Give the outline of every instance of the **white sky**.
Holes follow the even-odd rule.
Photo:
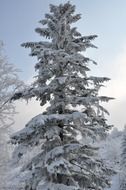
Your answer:
[[[125,116],[126,96],[126,38],[126,1],[124,0],[70,0],[77,6],[77,13],[82,13],[82,18],[77,24],[78,29],[83,35],[96,34],[99,36],[97,40],[95,40],[94,44],[100,48],[96,49],[88,50],[86,54],[93,59],[98,62],[98,66],[92,66],[92,74],[94,75],[110,77],[112,81],[107,84],[105,89],[101,92],[106,95],[117,98],[106,105],[110,113],[109,121],[117,127],[121,129],[126,122]],[[38,34],[34,33],[34,29],[39,26],[38,22],[44,15],[49,10],[48,6],[50,3],[57,4],[62,2],[66,2],[66,0],[23,0],[19,1],[15,0],[7,1],[9,0],[0,0],[0,40],[3,40],[5,44],[6,53],[8,56],[10,62],[16,65],[16,67],[22,70],[20,76],[23,80],[28,81],[33,77],[34,73],[34,64],[36,63],[36,59],[28,56],[29,51],[22,48],[20,44],[27,41],[40,41],[41,39]],[[42,108],[40,108],[38,104],[34,102],[25,105],[25,103],[16,103],[19,114],[15,118],[16,122],[14,127],[19,128],[24,127],[25,123],[33,116],[40,113]]]

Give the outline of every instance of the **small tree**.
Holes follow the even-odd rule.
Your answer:
[[[124,132],[122,140],[122,146],[121,161],[121,169],[120,184],[120,190],[125,190],[126,188],[126,127],[125,125]]]
[[[24,189],[31,190],[94,190],[100,190],[109,185],[109,177],[112,173],[111,169],[106,168],[102,161],[97,156],[97,148],[91,145],[93,144],[80,143],[79,138],[85,139],[88,137],[94,139],[98,136],[104,136],[111,127],[106,123],[106,119],[104,117],[104,113],[109,113],[100,104],[100,102],[104,101],[108,102],[111,98],[97,95],[103,82],[110,80],[105,77],[100,77],[88,76],[87,73],[89,70],[88,62],[97,63],[80,53],[91,47],[94,48],[96,47],[90,42],[98,36],[95,35],[83,36],[77,31],[76,27],[72,27],[71,24],[74,23],[80,19],[80,14],[75,14],[75,7],[68,2],[63,5],[61,4],[58,6],[50,5],[50,14],[45,14],[45,18],[39,22],[46,27],[44,27],[35,29],[42,37],[49,39],[48,41],[23,43],[22,46],[27,48],[31,48],[31,56],[37,56],[39,62],[35,65],[35,69],[39,72],[34,83],[31,87],[23,92],[16,93],[11,99],[14,100],[21,98],[27,98],[35,97],[40,101],[40,105],[43,106],[47,103],[49,103],[46,111],[42,114],[36,116],[28,123],[24,129],[12,136],[11,142],[19,145],[14,153],[20,159],[26,151],[31,150],[35,146],[41,147],[40,151],[36,153],[30,161],[23,167],[22,171],[23,172]]]

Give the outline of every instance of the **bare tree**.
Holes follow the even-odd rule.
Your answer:
[[[8,60],[6,56],[4,55],[3,42],[0,42],[0,188],[1,190],[5,189],[6,183],[5,177],[8,171],[7,170],[7,164],[9,157],[9,148],[7,144],[8,138],[8,129],[14,122],[13,117],[15,113],[16,115],[15,107],[14,103],[10,102],[10,99],[12,95],[16,92],[16,90],[22,89],[23,85],[24,86],[23,82],[20,81],[18,75],[18,70],[14,66],[14,65],[8,63]]]
[[[15,68],[16,67],[12,64],[8,63],[8,59],[7,58],[4,54],[3,44],[4,43],[0,42],[0,128],[3,127],[7,127],[13,124],[13,116],[16,112],[15,113],[15,108],[14,103],[10,102],[10,99],[11,97],[16,91],[17,90],[21,89],[23,85],[23,82],[20,80],[19,79],[18,74],[19,70]]]

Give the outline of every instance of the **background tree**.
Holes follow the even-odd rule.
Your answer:
[[[23,81],[22,83],[21,80],[19,80],[18,74],[19,70],[15,68],[13,64],[8,63],[7,57],[4,54],[3,43],[4,42],[0,41],[0,128],[7,127],[13,124],[13,116],[16,112],[15,113],[15,108],[14,103],[9,101],[12,96],[16,91],[17,90],[21,89],[23,85]]]
[[[126,188],[126,125],[123,132],[122,140],[121,151],[122,151],[121,156],[121,171],[120,174],[121,172],[120,179],[120,190],[125,190]]]
[[[8,161],[10,156],[10,151],[8,145],[7,147],[7,142],[9,139],[8,135],[9,129],[8,131],[9,127],[14,123],[13,117],[15,113],[16,115],[14,103],[10,102],[10,99],[11,97],[16,91],[17,90],[21,89],[23,85],[23,82],[20,81],[18,75],[18,71],[14,66],[14,65],[8,63],[7,57],[4,54],[3,42],[1,40],[0,42],[0,189],[3,190],[7,184],[5,177],[8,171],[7,166]]]
[[[103,137],[111,127],[111,126],[107,124],[104,116],[104,112],[108,114],[107,110],[100,105],[100,102],[104,101],[108,102],[111,98],[97,95],[103,82],[110,80],[105,77],[100,77],[88,76],[86,72],[90,71],[89,66],[89,62],[96,64],[94,61],[85,56],[81,53],[90,47],[95,48],[95,46],[90,42],[97,37],[96,35],[82,36],[72,24],[79,20],[81,18],[80,14],[75,14],[75,6],[69,3],[61,4],[58,6],[50,5],[50,14],[45,14],[45,18],[39,22],[46,27],[38,28],[35,31],[49,40],[48,41],[34,42],[28,42],[21,45],[27,48],[31,48],[31,56],[37,56],[38,62],[35,66],[35,68],[38,72],[36,79],[29,89],[17,93],[11,98],[14,100],[21,98],[27,98],[35,97],[40,101],[40,105],[44,106],[49,103],[45,112],[35,117],[27,124],[25,128],[13,135],[11,138],[12,143],[18,144],[17,148],[15,149],[14,154],[18,159],[23,158],[23,154],[34,149],[34,147],[38,146],[39,151],[22,167],[21,178],[24,184],[24,189],[31,190],[82,190],[101,190],[108,186],[109,186],[109,178],[112,173],[112,171],[103,164],[102,160],[98,159],[97,152],[98,148],[94,147],[91,142],[87,144],[84,140],[80,142],[81,138],[85,139],[89,137],[94,140],[98,137]]]

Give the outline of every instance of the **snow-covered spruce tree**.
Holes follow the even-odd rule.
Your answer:
[[[124,132],[122,140],[122,144],[121,149],[122,149],[121,158],[121,165],[120,170],[121,168],[120,182],[120,190],[125,190],[126,188],[126,127],[125,125]]]
[[[104,136],[111,126],[108,125],[104,117],[104,113],[108,113],[99,103],[103,101],[109,101],[111,98],[103,96],[98,96],[98,91],[104,81],[108,81],[109,79],[105,77],[96,77],[87,75],[87,71],[89,71],[88,63],[91,62],[95,64],[95,62],[86,57],[81,53],[90,47],[95,47],[91,42],[97,35],[83,36],[77,31],[76,27],[72,27],[71,24],[74,23],[80,19],[80,14],[75,14],[75,7],[68,2],[63,5],[61,4],[58,6],[50,5],[50,13],[45,15],[45,19],[40,21],[42,28],[37,28],[35,32],[50,40],[38,42],[30,42],[24,43],[21,45],[27,48],[31,48],[31,56],[37,56],[39,62],[35,65],[35,69],[39,72],[34,83],[30,88],[23,92],[16,93],[11,99],[14,100],[21,98],[27,98],[35,97],[40,101],[40,105],[44,106],[47,102],[49,105],[44,113],[36,116],[27,124],[25,128],[13,135],[11,138],[12,143],[18,144],[16,151],[14,153],[19,157],[23,157],[23,153],[30,149],[30,147],[41,146],[39,154],[36,153],[29,163],[22,168],[23,178],[25,186],[24,189],[31,190],[101,190],[108,186],[109,186],[109,177],[112,173],[97,156],[97,148],[91,145],[82,143],[78,140],[78,133],[80,138],[85,138],[89,136],[94,139],[98,136]]]

